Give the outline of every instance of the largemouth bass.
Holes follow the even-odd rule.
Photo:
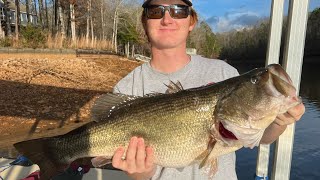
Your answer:
[[[187,166],[198,162],[200,167],[210,167],[212,172],[217,168],[216,160],[218,156],[235,151],[244,146],[251,147],[257,139],[260,139],[265,129],[273,122],[277,115],[285,112],[290,108],[300,103],[300,99],[296,96],[296,91],[287,73],[278,65],[274,64],[264,68],[257,68],[242,75],[218,83],[196,88],[182,90],[179,84],[174,84],[170,89],[175,93],[165,94],[156,94],[143,97],[128,96],[121,94],[106,94],[97,99],[91,113],[93,121],[64,135],[25,141],[14,144],[16,149],[40,167],[40,175],[42,180],[50,179],[62,167],[79,158],[88,157],[104,157],[106,160],[111,159],[116,149],[121,146],[127,147],[131,137],[135,136],[143,137],[147,146],[151,146],[154,150],[155,164],[165,167],[171,167],[178,168]],[[95,167],[105,165],[97,162],[93,159],[92,161]]]

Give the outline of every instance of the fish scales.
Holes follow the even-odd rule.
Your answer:
[[[127,146],[129,141],[132,136],[139,136],[144,138],[147,145],[153,147],[156,159],[156,163],[174,167],[180,167],[192,163],[200,153],[206,150],[210,127],[214,123],[212,118],[214,106],[208,107],[208,101],[212,102],[213,97],[208,97],[204,92],[202,97],[197,91],[191,91],[187,94],[180,93],[172,94],[169,102],[162,96],[129,106],[124,110],[118,112],[114,115],[114,119],[102,122],[98,125],[90,126],[84,131],[76,136],[72,134],[65,139],[65,146],[58,143],[54,149],[58,149],[61,154],[66,154],[66,157],[59,157],[65,161],[70,161],[70,157],[80,157],[85,155],[96,156],[112,156],[115,150],[120,146]],[[187,160],[181,161],[181,154],[189,154],[192,156]],[[141,109],[148,108],[149,113],[142,113]],[[81,147],[78,151],[74,151],[76,146]],[[75,145],[70,147],[70,143]]]

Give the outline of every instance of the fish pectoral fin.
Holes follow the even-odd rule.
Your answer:
[[[218,158],[219,156],[233,152],[241,148],[243,146],[240,144],[238,144],[234,146],[228,146],[224,144],[224,143],[220,141],[216,141],[214,144],[214,149],[212,146],[212,149],[210,153],[209,152],[205,158],[204,158],[199,167],[199,170],[201,167],[201,170],[211,178],[213,177],[218,170]],[[208,151],[209,149],[205,150]]]
[[[210,153],[207,152],[207,149],[206,152],[202,154],[202,157],[205,153],[206,155],[202,162],[200,163],[199,168],[202,172],[210,177],[213,177],[217,171],[218,170],[217,159],[216,157],[210,157]]]
[[[218,170],[218,160],[217,158],[213,158],[209,160],[208,159],[207,163],[202,170],[202,172],[203,172],[211,178],[208,179],[212,179],[214,175],[215,175]]]
[[[208,143],[207,150],[201,155],[205,157],[203,158],[202,162],[200,164],[199,168],[200,168],[204,167],[207,163],[205,162],[207,162],[212,151],[216,143],[216,141],[214,137],[212,136],[211,136],[209,141]]]
[[[109,157],[103,156],[98,156],[93,158],[92,157],[91,162],[94,167],[101,167],[107,164],[113,163],[112,162],[112,161]]]
[[[205,152],[200,155],[200,157],[204,157],[199,166],[199,169],[203,168],[205,165],[207,161],[208,157],[210,153],[209,153],[207,149]]]

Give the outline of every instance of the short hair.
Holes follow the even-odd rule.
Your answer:
[[[191,25],[197,24],[198,22],[198,15],[196,11],[191,7],[190,16],[190,21]],[[147,18],[145,10],[143,10],[141,17],[141,21],[146,35],[148,36],[147,31],[147,25],[146,27],[147,19],[149,18]]]

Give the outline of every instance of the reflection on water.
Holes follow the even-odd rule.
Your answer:
[[[305,98],[303,98],[306,108],[306,112],[301,121],[297,123],[296,128],[296,132],[294,144],[294,149],[292,163],[292,171],[291,173],[292,179],[298,180],[299,179],[320,179],[320,146],[319,141],[320,133],[319,129],[320,125],[320,120],[319,101],[315,102]]]
[[[296,125],[291,171],[290,180],[297,180],[306,179],[311,180],[320,179],[320,145],[319,141],[320,133],[320,78],[320,64],[304,64],[301,79],[300,94],[306,107],[306,112],[299,122]],[[239,180],[248,179],[253,179],[255,172],[256,164],[257,148],[252,150],[244,148],[237,152],[237,171]],[[250,67],[247,65],[236,65],[240,73],[244,72],[254,67],[260,67],[264,64],[259,65],[253,65]],[[269,173],[272,168],[273,150],[274,144],[271,148],[269,168]]]
[[[320,106],[320,64],[308,64],[303,66],[303,70],[301,78],[302,84],[301,82],[300,91],[301,96],[305,97],[311,103],[315,104],[318,108],[319,110]]]

